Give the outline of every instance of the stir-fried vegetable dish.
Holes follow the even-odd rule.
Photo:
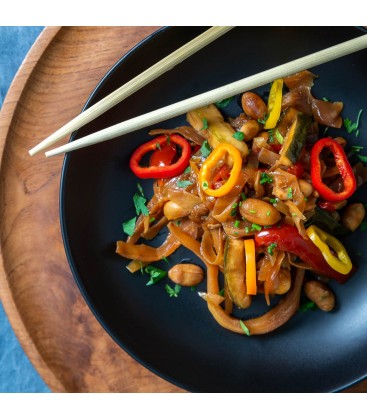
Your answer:
[[[350,200],[354,193],[367,180],[367,171],[362,161],[353,161],[346,139],[341,136],[329,137],[326,130],[343,128],[343,103],[314,98],[312,91],[316,76],[308,70],[272,82],[269,93],[262,96],[254,92],[244,92],[239,99],[242,109],[240,115],[223,117],[222,102],[191,111],[187,115],[187,125],[171,129],[155,129],[149,133],[154,138],[141,146],[131,155],[130,168],[139,179],[153,179],[153,197],[147,201],[142,193],[133,197],[138,216],[123,224],[128,239],[117,241],[116,253],[130,260],[127,267],[132,274],[140,270],[151,275],[150,285],[158,282],[166,273],[154,267],[154,263],[167,258],[182,246],[200,258],[201,265],[184,262],[175,265],[167,272],[173,286],[165,285],[170,296],[177,296],[181,287],[194,287],[206,281],[205,292],[200,292],[199,296],[217,322],[223,327],[236,333],[251,335],[268,333],[285,324],[300,308],[301,295],[326,312],[335,308],[335,298],[332,288],[332,282],[344,283],[351,278],[356,269],[342,242],[342,236],[356,230],[365,217],[364,205]],[[269,309],[258,317],[249,316],[247,311],[256,299],[264,299]],[[150,246],[149,241],[165,231],[163,243],[157,247]]]

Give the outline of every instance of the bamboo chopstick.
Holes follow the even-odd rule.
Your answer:
[[[204,93],[142,115],[112,126],[51,150],[45,153],[46,157],[54,156],[118,137],[125,134],[138,130],[183,114],[193,109],[199,108],[216,102],[223,99],[239,94],[247,90],[253,89],[271,82],[276,79],[290,75],[300,71],[308,69],[363,49],[367,47],[367,34],[345,42],[278,66],[273,68]]]
[[[138,90],[175,66],[233,28],[230,26],[220,26],[216,27],[212,27],[149,68],[101,100],[97,103],[80,114],[41,142],[28,152],[32,156],[40,151],[45,149],[58,141],[65,136],[88,123]]]

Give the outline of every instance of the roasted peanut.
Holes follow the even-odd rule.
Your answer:
[[[341,218],[341,221],[344,226],[345,227],[353,232],[354,231],[359,227],[365,217],[365,209],[363,204],[361,203],[355,203],[348,205],[345,209]]]
[[[173,282],[178,284],[182,286],[186,286],[190,287],[198,285],[204,278],[204,273],[201,267],[194,264],[177,264],[171,268],[168,272],[168,276]]]
[[[258,119],[262,120],[265,116],[267,112],[267,106],[263,100],[260,96],[252,92],[245,92],[242,96],[241,101],[242,107],[246,115],[257,121]]]
[[[258,133],[260,129],[260,127],[259,123],[255,120],[251,119],[244,123],[244,125],[242,126],[240,131],[244,134],[244,141],[249,141],[253,139]]]
[[[281,267],[280,269],[269,288],[268,293],[272,295],[282,295],[288,292],[291,286],[291,274],[289,269],[284,267]],[[261,281],[259,285],[259,293],[265,293],[264,289],[265,285],[265,282]]]
[[[263,226],[276,224],[280,220],[281,216],[278,210],[272,205],[262,200],[254,198],[249,198],[241,203],[240,208],[240,212],[243,217],[250,222]]]
[[[278,274],[276,278],[274,290],[270,290],[269,293],[277,294],[280,295],[284,294],[288,292],[291,286],[291,274],[290,270],[284,267],[281,267]]]
[[[309,197],[313,192],[313,189],[312,185],[308,182],[302,179],[300,179],[298,180],[299,186],[301,191],[305,197]]]
[[[317,305],[319,309],[327,312],[333,310],[335,306],[335,297],[332,291],[327,285],[316,280],[312,280],[305,283],[304,288],[305,293],[308,298]]]

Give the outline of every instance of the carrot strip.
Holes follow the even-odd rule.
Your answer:
[[[246,281],[247,293],[250,295],[257,295],[256,272],[256,266],[255,247],[255,243],[252,238],[244,240],[245,251],[246,265]]]

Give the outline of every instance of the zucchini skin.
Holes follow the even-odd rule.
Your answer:
[[[310,126],[311,126],[312,120],[310,116],[300,112],[297,112],[296,116],[286,135],[282,149],[280,150],[280,154],[286,157],[293,165],[297,162],[299,158],[306,141]]]
[[[244,241],[241,239],[227,237],[224,252],[224,277],[227,289],[230,297],[233,302],[238,308],[245,309],[249,307],[252,300],[251,296],[247,294],[245,277],[246,273],[245,258]]]

